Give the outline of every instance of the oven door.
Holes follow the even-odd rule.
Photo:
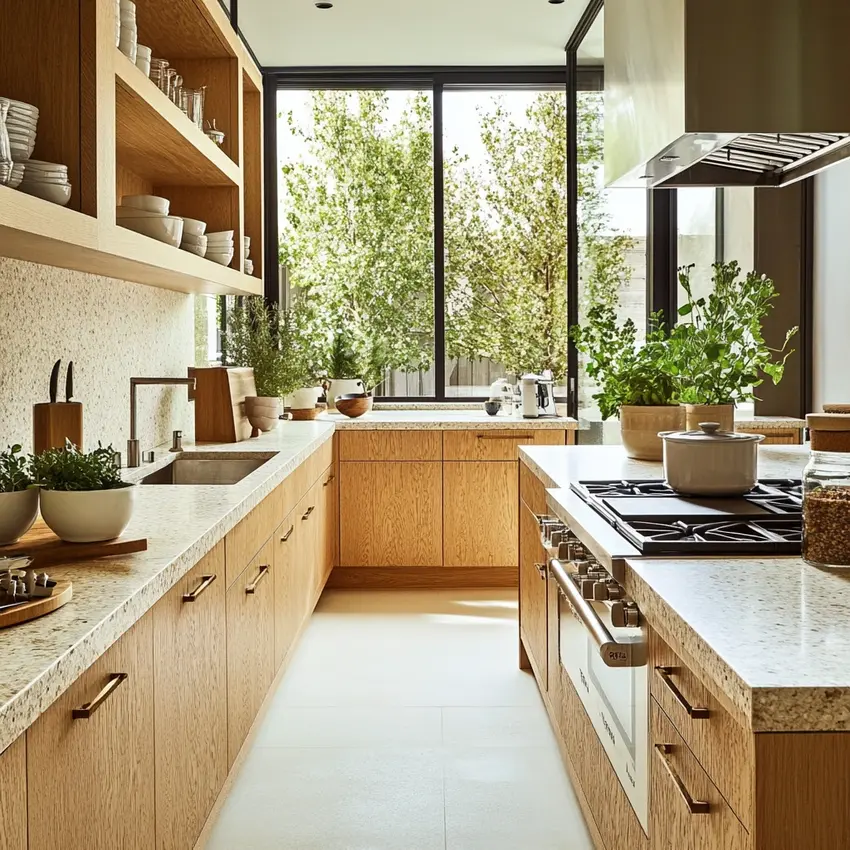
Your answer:
[[[561,662],[578,694],[595,731],[644,830],[648,830],[649,780],[648,773],[648,670],[646,662],[647,637],[645,626],[618,629],[611,624],[609,603],[584,600],[572,578],[572,564],[554,559],[549,565],[550,574],[559,586],[559,653]]]

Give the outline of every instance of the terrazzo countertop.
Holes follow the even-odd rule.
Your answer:
[[[578,430],[578,421],[565,417],[529,419],[515,418],[501,413],[494,416],[487,415],[480,405],[473,409],[442,408],[375,410],[355,419],[349,418],[335,412],[327,412],[321,415],[317,421],[332,422],[338,430],[461,430],[467,429],[520,430],[540,429],[555,430]]]
[[[586,478],[663,478],[661,463],[629,460],[620,447],[521,447],[521,457],[549,488],[549,507],[568,523],[585,531],[595,555],[620,569],[620,578],[648,621],[671,645],[700,665],[706,685],[746,725],[756,731],[850,731],[850,668],[845,661],[850,649],[850,572],[830,572],[810,567],[799,558],[714,557],[710,558],[644,558],[568,488],[572,481]],[[760,477],[799,477],[808,458],[808,450],[803,446],[769,447],[759,448]]]
[[[802,419],[790,417],[780,417],[756,416],[742,412],[736,412],[735,419],[736,426],[743,426],[747,428],[759,428],[766,431],[777,430],[803,430],[806,426],[806,421]]]
[[[137,489],[135,512],[125,534],[131,537],[148,537],[147,552],[50,569],[51,576],[73,581],[74,596],[71,602],[47,616],[0,632],[0,753],[66,689],[238,523],[334,433],[332,424],[317,422],[285,422],[272,432],[238,444],[197,446],[199,452],[225,452],[237,457],[276,452],[264,465],[233,486],[142,486]],[[156,462],[125,473],[126,480],[135,480],[168,463],[174,456],[161,452]]]

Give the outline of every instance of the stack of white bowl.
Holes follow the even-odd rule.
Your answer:
[[[200,257],[204,257],[207,250],[207,238],[204,234],[207,226],[206,222],[184,217],[183,220],[184,224],[181,245],[181,249]]]
[[[234,256],[234,230],[225,231],[207,234],[207,245],[206,258],[224,266],[229,266]]]
[[[70,199],[72,188],[68,180],[67,165],[50,163],[30,159],[26,164],[23,179],[18,188],[23,192],[43,199],[62,206],[66,205]]]
[[[7,184],[11,188],[18,188],[23,180],[26,164],[24,163],[12,163],[11,172]]]
[[[250,258],[250,249],[251,237],[247,236],[243,237],[244,259],[244,270],[246,274],[251,275],[253,274],[253,262]]]
[[[135,63],[137,55],[138,38],[136,18],[136,7],[132,0],[120,0],[120,33],[119,48],[121,52],[129,58],[131,62]]]
[[[18,163],[24,163],[29,160],[35,146],[39,111],[37,107],[23,102],[4,98],[9,105],[5,121],[11,148],[12,161]]]
[[[138,68],[148,77],[150,76],[152,52],[152,48],[138,43],[135,63],[137,68]]]
[[[121,33],[121,4],[120,0],[115,0],[115,41],[116,47],[120,47]]]
[[[124,196],[120,206],[116,208],[116,222],[121,226],[175,247],[181,244],[184,223],[182,218],[168,215],[170,206],[169,199],[148,195],[138,195],[134,196]]]

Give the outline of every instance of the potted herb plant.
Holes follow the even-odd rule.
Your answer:
[[[367,393],[366,385],[361,374],[361,366],[360,359],[348,334],[341,328],[337,327],[334,332],[328,356],[327,367],[328,382],[327,391],[328,410],[336,410],[335,399],[341,395]]]
[[[101,446],[89,453],[81,452],[69,441],[64,449],[51,449],[33,457],[31,462],[33,479],[40,487],[41,514],[46,524],[64,541],[75,543],[97,542],[117,538],[126,527],[132,515],[136,486],[122,481],[112,445],[106,448]]]
[[[38,515],[38,489],[33,487],[29,458],[21,454],[22,446],[13,445],[0,453],[0,545],[14,543],[30,529]]]
[[[666,370],[680,386],[679,399],[685,407],[687,430],[696,430],[701,422],[718,422],[723,430],[734,430],[734,407],[738,403],[755,399],[754,390],[768,377],[777,385],[782,379],[787,359],[794,350],[788,350],[788,343],[798,331],[796,327],[788,331],[781,349],[771,349],[764,340],[762,324],[777,296],[773,280],[752,270],[742,279],[739,264],[734,262],[713,264],[713,291],[706,297],[694,298],[690,278],[694,265],[679,268],[679,282],[688,299],[679,309],[681,321],[671,332],[668,344]]]
[[[661,313],[652,316],[645,344],[639,345],[635,323],[630,319],[618,326],[615,310],[610,306],[598,305],[589,309],[586,324],[572,329],[571,336],[579,351],[587,357],[586,369],[589,376],[600,388],[593,397],[598,403],[603,420],[616,416],[620,417],[622,441],[629,457],[648,460],[661,460],[663,453],[663,445],[658,432],[680,430],[684,423],[684,410],[678,403],[676,382],[663,369],[666,337]]]

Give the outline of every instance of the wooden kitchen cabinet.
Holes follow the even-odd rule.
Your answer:
[[[519,597],[519,614],[520,637],[537,679],[540,688],[545,691],[548,686],[548,587],[545,551],[541,544],[539,527],[536,518],[527,505],[522,504],[520,510]]]
[[[249,731],[274,676],[275,646],[275,601],[273,567],[275,556],[275,541],[272,537],[227,591],[226,600],[227,635],[227,666],[228,766],[232,765]]]
[[[302,601],[306,598],[303,556],[305,530],[298,521],[300,517],[294,509],[279,527],[273,538],[275,549],[273,570],[274,588],[274,622],[275,644],[274,663],[275,671],[280,667],[296,638],[301,626],[301,617]]]
[[[26,762],[26,736],[22,735],[0,754],[0,850],[27,850],[27,785]]]
[[[525,445],[565,445],[565,430],[532,428],[526,430],[512,429],[496,430],[492,429],[472,430],[446,430],[443,435],[443,459],[447,461],[518,461],[518,447]]]
[[[226,778],[228,767],[227,738],[228,732],[224,541],[220,541],[154,608],[155,720],[156,780],[156,845],[159,850],[181,850],[192,847]]]
[[[485,463],[465,462],[444,462],[443,467],[444,504],[443,509],[444,559],[446,566],[472,566],[515,567],[517,563],[518,510],[519,502],[517,465],[515,461]]]
[[[318,525],[319,542],[318,546],[319,566],[319,577],[317,592],[321,593],[335,565],[338,522],[337,518],[338,510],[337,483],[335,469],[332,464],[323,473],[319,483],[319,499],[321,507]]]
[[[27,732],[27,769],[30,800],[28,823],[29,850],[150,850],[155,847],[155,801],[153,615],[150,611],[103,655],[43,713]],[[33,805],[33,794],[41,802]]]
[[[340,462],[340,567],[443,566],[442,530],[443,487],[441,462],[344,462]]]

